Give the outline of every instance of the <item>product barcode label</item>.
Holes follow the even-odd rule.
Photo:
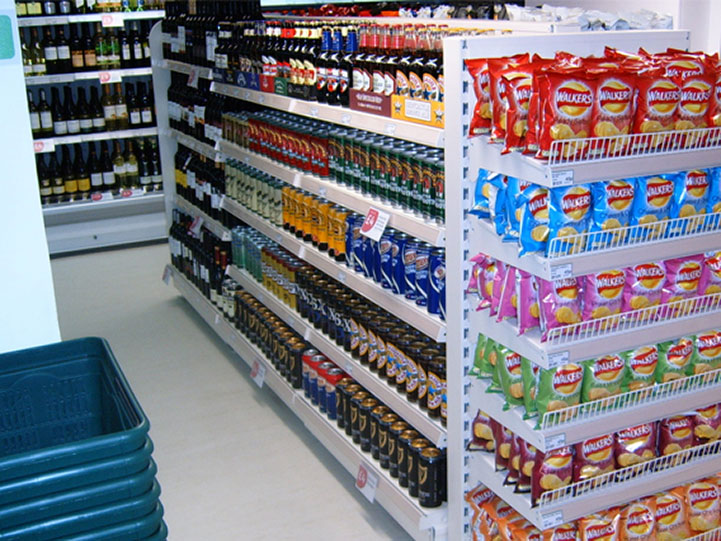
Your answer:
[[[546,514],[541,516],[541,525],[544,530],[552,528],[559,526],[563,524],[563,513],[561,510]]]
[[[564,279],[571,278],[573,274],[573,268],[572,264],[565,264],[563,265],[552,266],[550,270],[550,277],[552,281],[555,281]]]
[[[564,433],[551,436],[547,436],[544,441],[545,449],[547,451],[560,448],[566,446],[566,437],[565,433]]]
[[[549,368],[554,368],[568,363],[570,359],[570,351],[559,352],[551,353],[547,355]]]
[[[552,171],[552,186],[555,187],[569,186],[573,184],[574,178],[574,170],[566,170],[562,171]]]

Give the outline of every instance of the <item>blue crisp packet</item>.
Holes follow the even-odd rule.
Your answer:
[[[536,252],[545,252],[549,233],[549,192],[548,188],[536,185],[532,185],[517,196],[521,209],[520,234],[520,255]]]

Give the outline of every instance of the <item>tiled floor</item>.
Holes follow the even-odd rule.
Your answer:
[[[408,540],[404,531],[380,506],[367,502],[354,486],[354,480],[269,389],[259,389],[250,379],[247,366],[214,334],[172,286],[166,286],[160,279],[168,257],[167,245],[155,245],[57,258],[52,261],[62,339],[90,336],[107,337],[152,425],[151,431],[170,536],[175,541],[300,540]]]

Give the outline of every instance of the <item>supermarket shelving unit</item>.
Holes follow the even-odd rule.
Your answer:
[[[161,194],[150,193],[142,196],[135,192],[112,196],[108,191],[98,200],[43,206],[43,213],[49,252],[55,254],[163,239],[167,237],[163,198]],[[161,9],[137,12],[92,13],[68,15],[23,17],[18,19],[18,28],[63,25],[79,23],[100,23],[105,28],[123,27],[126,21],[151,20],[161,19],[165,14]],[[32,88],[46,85],[82,82],[111,83],[120,82],[124,79],[149,76],[153,72],[150,67],[84,71],[38,76],[25,77],[26,88]],[[61,136],[33,140],[35,153],[54,152],[57,146],[97,141],[158,135],[156,127]]]
[[[554,35],[548,33],[565,29],[523,24],[514,35],[445,39],[444,44],[446,95],[462,97],[446,101],[446,130],[439,129],[212,82],[212,92],[329,122],[358,128],[445,149],[446,175],[446,226],[441,228],[403,211],[384,206],[338,184],[288,167],[222,140],[211,146],[168,128],[166,92],[172,70],[210,79],[209,69],[161,59],[161,29],[155,28],[151,37],[154,83],[168,217],[174,204],[199,217],[203,214],[178,197],[174,197],[173,159],[177,141],[216,161],[234,158],[288,183],[362,213],[372,206],[391,212],[391,226],[446,248],[448,321],[444,322],[380,288],[227,197],[220,206],[302,259],[365,296],[433,338],[447,343],[448,427],[443,427],[393,390],[301,318],[244,271],[230,265],[226,272],[285,322],[440,447],[447,447],[449,503],[439,510],[422,510],[403,492],[376,498],[415,539],[468,539],[470,514],[464,501],[465,492],[483,481],[539,527],[557,524],[721,469],[719,446],[702,449],[684,463],[656,464],[654,476],[648,475],[648,466],[631,481],[609,484],[591,493],[582,493],[583,486],[532,509],[527,498],[513,494],[492,469],[487,456],[466,451],[472,420],[479,406],[541,449],[552,449],[644,421],[654,420],[716,400],[721,376],[716,373],[699,382],[693,390],[665,387],[649,402],[629,397],[625,409],[597,408],[569,420],[548,416],[536,428],[536,420],[525,420],[517,410],[506,411],[498,395],[486,395],[483,382],[469,378],[475,339],[480,329],[545,367],[642,344],[649,336],[669,338],[712,327],[717,311],[709,310],[652,327],[588,333],[583,340],[542,342],[532,334],[520,340],[510,325],[496,324],[470,306],[463,296],[470,269],[467,258],[482,250],[544,277],[581,275],[611,264],[626,265],[643,259],[647,246],[626,247],[553,259],[532,255],[519,259],[513,248],[495,241],[493,233],[467,214],[478,167],[495,169],[549,185],[612,178],[621,170],[641,174],[685,168],[691,163],[701,166],[721,165],[721,152],[696,151],[674,152],[650,160],[634,159],[550,166],[513,154],[504,156],[483,138],[469,140],[465,135],[474,100],[463,58],[503,56],[528,51],[550,56],[560,49],[580,54],[600,53],[605,45],[634,50],[640,45],[650,51],[687,47],[687,31],[614,32]],[[267,383],[302,419],[319,417],[297,392],[292,391],[252,346],[242,344],[243,340],[181,276],[177,276],[178,289],[249,365],[257,360],[268,365]],[[681,256],[721,246],[715,234],[657,243],[665,257]],[[357,449],[338,451],[340,438],[324,436],[313,421],[308,427],[354,475],[358,468]],[[204,216],[217,235],[227,234],[225,228]],[[482,21],[501,29],[514,25]],[[378,471],[383,485],[384,471]]]

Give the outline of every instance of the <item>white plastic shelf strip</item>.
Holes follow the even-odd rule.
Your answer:
[[[232,348],[250,368],[256,360],[266,367],[264,385],[270,388],[303,422],[308,429],[348,472],[355,476],[363,463],[379,480],[374,499],[416,540],[434,541],[434,531],[443,532],[446,526],[447,506],[431,509],[422,508],[385,470],[381,468],[332,422],[307,401],[302,392],[295,389],[276,371],[260,350],[251,343],[223,317],[222,313],[208,300],[175,268],[169,266],[175,287],[214,331]]]
[[[175,197],[175,205],[186,213],[196,217],[201,217],[203,220],[203,226],[209,230],[223,241],[229,241],[232,239],[230,230],[214,219],[209,216],[203,211],[191,203],[181,196],[176,194]]]
[[[537,328],[518,336],[514,319],[500,322],[489,316],[487,310],[477,312],[473,309],[470,316],[472,333],[480,332],[506,346],[544,368],[549,368],[572,362],[579,362],[604,355],[697,333],[718,326],[721,309],[721,293],[715,293],[590,321],[551,330],[546,341],[542,342]]]
[[[148,128],[144,128],[112,131],[95,133],[61,136],[43,139],[38,139],[33,142],[35,153],[51,152],[55,150],[55,146],[96,141],[121,139],[154,136],[158,134],[158,130],[155,126]]]
[[[427,312],[423,307],[418,306],[413,302],[382,288],[372,280],[335,261],[325,254],[268,221],[251,212],[232,199],[225,197],[221,206],[229,212],[283,247],[301,259],[363,296],[438,342],[444,342],[446,333],[446,325],[440,318]]]
[[[216,150],[214,146],[204,143],[191,136],[185,134],[172,128],[168,128],[169,134],[181,144],[214,161],[222,161],[222,153]]]
[[[42,16],[38,17],[34,16],[18,18],[18,26],[23,27],[57,25],[63,25],[71,23],[100,22],[105,26],[115,26],[120,21],[154,19],[160,19],[164,17],[165,12],[162,10],[149,10],[151,11],[129,12],[95,13],[85,14],[50,16]]]
[[[445,227],[432,221],[426,220],[415,214],[398,208],[355,190],[337,183],[330,179],[323,179],[286,166],[266,157],[247,150],[227,141],[219,141],[219,148],[226,156],[234,158],[271,175],[289,184],[329,200],[351,210],[365,215],[371,207],[384,211],[390,215],[389,226],[404,232],[416,238],[430,243],[435,246],[443,246],[445,235]]]
[[[343,369],[362,386],[437,446],[445,447],[446,431],[440,423],[432,419],[415,403],[409,401],[367,367],[351,357],[349,353],[315,328],[298,314],[276,297],[246,271],[230,265],[227,273],[262,303],[337,365]]]
[[[495,472],[493,453],[478,451],[469,453],[471,478],[485,485],[540,529],[550,528],[573,520],[659,492],[714,474],[721,470],[721,456],[719,452],[720,440],[679,454],[688,458],[685,463],[672,455],[613,472],[609,476],[612,480],[629,478],[625,481],[611,482],[593,489],[595,479],[573,485],[576,491],[571,495],[564,492],[568,487],[554,492],[558,498],[532,507],[530,495],[514,493],[514,485],[505,485],[505,472]],[[631,469],[636,472],[635,477],[630,474]],[[559,493],[564,493],[563,499]]]
[[[381,116],[315,102],[301,100],[285,96],[253,90],[217,82],[212,82],[211,91],[220,94],[246,101],[331,123],[352,127],[425,145],[439,148],[443,148],[444,142],[444,133],[442,129],[406,121]]]
[[[480,410],[510,429],[532,445],[544,452],[548,450],[580,442],[590,438],[618,431],[627,427],[663,419],[712,404],[719,400],[719,386],[721,382],[721,369],[659,384],[649,388],[641,389],[547,413],[540,419],[536,417],[525,419],[525,409],[521,406],[507,408],[502,394],[487,392],[490,381],[482,379],[472,380],[469,392],[472,416]]]
[[[212,72],[211,68],[191,65],[184,62],[171,60],[160,60],[156,62],[159,67],[173,71],[189,75],[191,72],[195,71],[197,78],[207,79],[208,80],[212,79]]]
[[[142,68],[131,68],[123,69],[91,71],[61,74],[38,76],[30,76],[25,78],[26,86],[67,83],[83,80],[99,79],[101,83],[107,78],[119,77],[122,78],[150,75],[153,70],[149,67]]]
[[[488,221],[471,218],[470,248],[473,253],[481,252],[547,280],[564,278],[598,272],[612,268],[622,268],[648,261],[651,253],[654,260],[662,260],[708,252],[721,247],[721,212],[705,215],[674,219],[663,222],[663,226],[668,232],[664,238],[644,239],[649,226],[630,226],[603,233],[584,233],[576,236],[553,239],[549,245],[548,254],[534,253],[519,256],[517,244],[502,241]],[[575,246],[574,254],[568,254],[567,246]]]

